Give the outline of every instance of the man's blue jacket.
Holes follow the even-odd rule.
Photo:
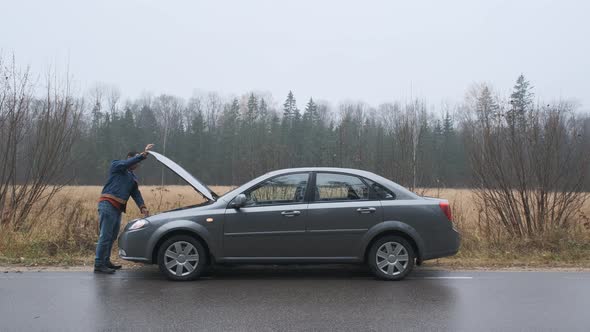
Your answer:
[[[146,158],[141,154],[125,160],[116,160],[112,161],[107,182],[103,188],[101,195],[101,200],[115,201],[120,204],[120,210],[124,212],[126,211],[126,205],[130,195],[140,209],[145,207],[143,198],[138,188],[137,176],[128,168],[138,163]]]

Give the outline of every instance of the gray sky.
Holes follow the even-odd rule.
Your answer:
[[[423,97],[431,104],[459,101],[473,82],[489,81],[498,91],[507,93],[520,73],[524,73],[534,84],[536,95],[546,99],[575,97],[587,110],[590,103],[590,19],[590,2],[533,0],[521,1],[422,1],[418,0],[360,1],[327,0],[265,1],[254,0],[242,1],[113,1],[56,1],[3,0],[0,22],[0,48],[5,56],[15,52],[19,64],[30,64],[35,72],[42,72],[50,66],[64,68],[69,61],[69,71],[83,90],[100,81],[118,86],[125,97],[135,97],[144,92],[175,94],[187,98],[196,90],[215,91],[225,94],[241,94],[252,90],[272,93],[277,100],[283,100],[289,89],[293,90],[301,108],[310,96],[335,103],[344,100],[361,100],[373,104],[412,97]]]

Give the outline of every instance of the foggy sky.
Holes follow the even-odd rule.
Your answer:
[[[429,104],[460,101],[473,82],[489,82],[500,92],[507,94],[519,74],[523,73],[534,83],[536,96],[547,99],[576,97],[586,110],[590,104],[590,21],[587,17],[590,7],[587,1],[548,1],[538,0],[516,1],[422,1],[418,0],[360,1],[325,0],[267,1],[254,0],[242,1],[104,1],[53,1],[2,0],[0,19],[0,49],[4,56],[15,54],[19,63],[32,66],[33,71],[42,72],[49,67],[68,70],[83,92],[98,81],[118,86],[124,97],[137,97],[144,92],[173,94],[187,98],[197,91],[216,91],[226,95],[245,93],[249,91],[269,92],[281,102],[289,90],[293,90],[301,109],[309,96],[334,103],[346,100],[360,100],[373,104],[413,97],[425,98]]]

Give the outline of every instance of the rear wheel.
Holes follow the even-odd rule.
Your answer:
[[[407,240],[399,236],[384,236],[373,243],[368,256],[368,263],[372,271],[376,277],[386,280],[400,280],[406,277],[413,269],[415,260],[415,254],[413,248]]]
[[[160,247],[158,253],[158,264],[161,272],[169,279],[178,281],[193,280],[200,276],[206,263],[206,255],[205,250],[200,241],[190,236],[184,235],[176,235],[165,241]]]

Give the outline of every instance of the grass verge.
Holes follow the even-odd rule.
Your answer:
[[[425,262],[425,266],[444,267],[456,269],[489,268],[590,268],[590,232],[587,220],[580,218],[581,222],[575,227],[569,230],[552,230],[533,239],[513,239],[505,235],[500,228],[482,224],[480,214],[473,202],[471,190],[447,189],[424,194],[448,198],[453,207],[454,223],[462,235],[462,246],[457,256],[433,260]],[[96,200],[100,192],[101,187],[67,187],[43,210],[35,211],[25,225],[24,229],[16,230],[4,225],[0,230],[0,266],[92,266],[98,230],[97,223]],[[178,207],[199,203],[199,198],[192,188],[185,186],[149,187],[142,187],[145,200],[153,213]],[[135,207],[130,204],[128,214],[123,216],[123,224],[140,216]],[[118,248],[114,245],[112,259],[129,267],[137,264],[119,261],[116,255]],[[580,216],[590,215],[590,203],[580,212]],[[231,187],[214,187],[213,190],[219,193],[227,192]]]

